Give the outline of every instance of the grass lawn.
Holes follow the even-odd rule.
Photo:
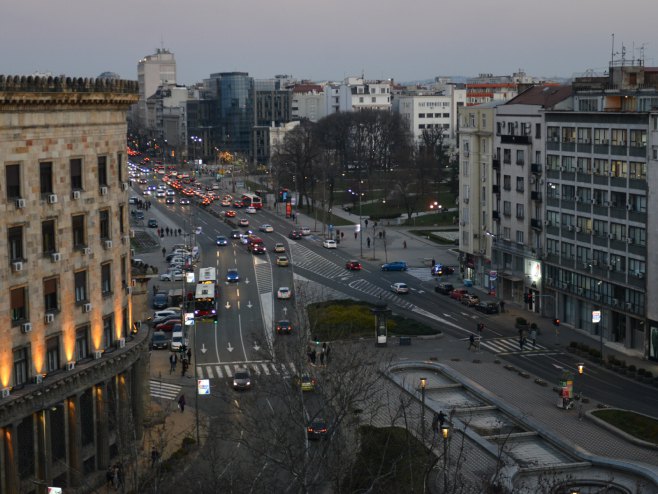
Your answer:
[[[436,457],[432,454],[414,437],[404,429],[397,427],[377,428],[370,426],[362,426],[360,430],[361,446],[351,472],[343,480],[343,492],[362,492],[391,493],[413,492],[420,493],[425,492],[424,487],[425,474],[428,467],[436,461]]]
[[[350,300],[335,300],[311,304],[307,307],[311,328],[311,332],[315,338],[326,341],[364,337],[368,338],[374,337],[375,325],[375,318],[371,311],[374,305],[363,302]],[[439,334],[438,330],[417,321],[396,315],[390,315],[387,325],[389,335],[428,335]]]
[[[598,418],[607,422],[617,428],[637,438],[651,443],[658,444],[658,420],[647,417],[630,411],[616,410],[604,410],[593,411],[592,414]]]
[[[458,226],[454,225],[454,218],[457,213],[447,212],[436,213],[419,216],[414,218],[405,220],[404,225],[407,226],[454,226],[458,229]]]

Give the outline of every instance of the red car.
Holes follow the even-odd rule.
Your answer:
[[[243,203],[240,201],[236,201],[233,203],[233,207],[237,208],[241,208],[243,207]]]
[[[362,267],[361,263],[356,260],[351,260],[346,263],[346,269],[351,270],[360,270],[363,268]]]
[[[156,331],[163,331],[168,332],[172,331],[175,325],[181,325],[181,319],[171,319],[164,322],[157,324],[154,329]]]
[[[460,301],[468,292],[465,288],[457,288],[450,292],[450,298]]]
[[[233,210],[230,210],[226,211],[226,217],[236,217],[237,212]]]

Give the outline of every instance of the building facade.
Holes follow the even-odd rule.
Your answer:
[[[137,120],[141,129],[146,129],[152,126],[148,120],[147,103],[148,98],[155,94],[159,87],[163,85],[176,83],[176,65],[174,54],[165,49],[157,49],[156,53],[146,56],[138,61],[137,69],[139,88],[139,100],[137,106]]]
[[[0,77],[0,161],[2,185],[0,231],[0,279],[7,295],[0,300],[0,382],[2,387],[0,406],[0,491],[4,493],[34,493],[40,485],[79,487],[103,476],[111,461],[127,450],[128,439],[141,434],[144,392],[140,388],[147,365],[145,334],[131,335],[130,235],[127,212],[128,177],[126,158],[127,110],[138,98],[138,86],[134,81],[17,77]]]

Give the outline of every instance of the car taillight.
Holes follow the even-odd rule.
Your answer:
[[[312,432],[315,430],[311,427],[307,427],[307,432]]]

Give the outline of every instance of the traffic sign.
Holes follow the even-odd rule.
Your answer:
[[[593,310],[592,313],[592,323],[600,323],[601,319],[601,311],[599,310]]]
[[[200,395],[210,395],[210,388],[209,379],[200,379],[199,378],[197,387],[199,396]]]

